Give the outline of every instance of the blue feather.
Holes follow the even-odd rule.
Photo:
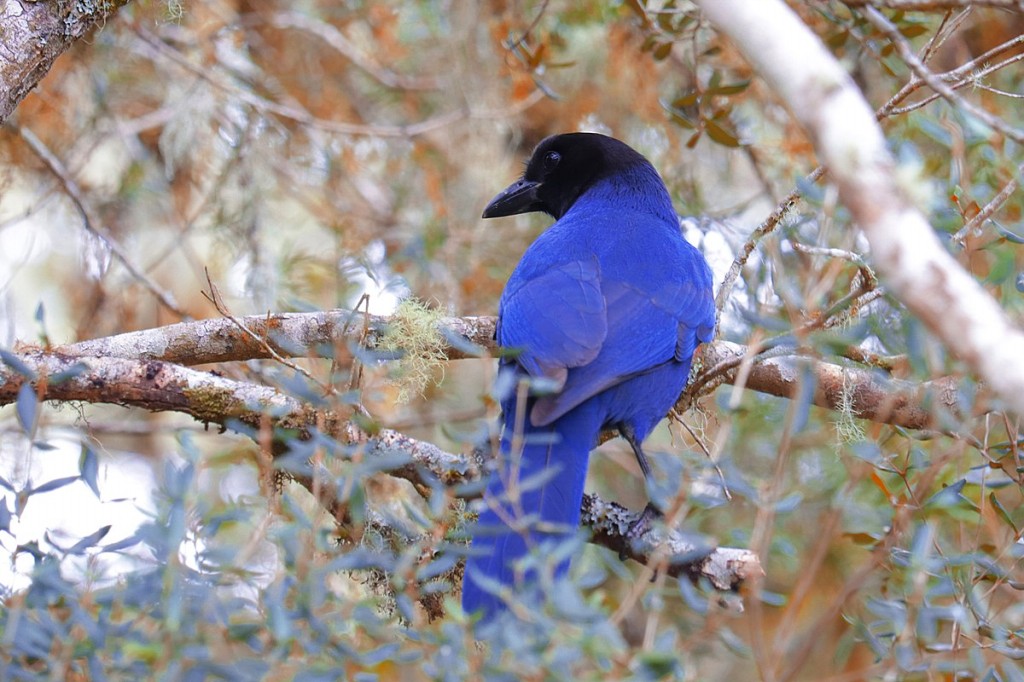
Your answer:
[[[487,619],[507,609],[504,597],[515,597],[538,578],[533,572],[516,570],[518,562],[534,548],[543,548],[576,532],[589,455],[604,427],[631,432],[638,445],[670,409],[685,386],[696,347],[711,338],[715,323],[710,269],[700,253],[683,239],[667,190],[654,168],[639,154],[614,139],[588,133],[549,137],[535,150],[523,178],[495,198],[483,215],[490,217],[535,210],[550,212],[558,220],[527,249],[505,287],[500,303],[497,341],[518,353],[502,365],[522,379],[541,379],[554,392],[507,395],[502,400],[503,420],[499,465],[489,480],[483,509],[475,529],[463,587],[463,605],[466,612],[482,611]],[[563,560],[555,573],[564,574],[569,564]]]

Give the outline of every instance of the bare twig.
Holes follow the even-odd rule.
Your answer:
[[[760,241],[767,235],[773,232],[785,217],[795,206],[802,197],[802,191],[794,188],[782,201],[770,215],[753,231],[734,260],[721,285],[716,300],[716,327],[720,320],[723,308],[731,295],[732,289],[739,274]],[[825,171],[820,165],[805,178],[805,183],[812,184],[822,177]]]
[[[879,7],[907,11],[941,11],[974,7],[987,7],[1011,10],[1024,11],[1024,1],[1020,0],[843,0],[844,4],[853,7]]]
[[[719,321],[725,302],[729,299],[737,277],[757,245],[764,237],[773,232],[784,217],[802,198],[802,192],[797,188],[784,198],[773,212],[753,231],[734,260],[722,283],[716,301],[717,316]],[[954,90],[976,83],[983,77],[1024,59],[1024,53],[1014,55],[998,63],[990,64],[991,59],[1024,44],[1024,35],[1008,40],[960,66],[939,76],[943,80],[950,83]],[[916,75],[876,111],[876,118],[880,121],[893,116],[904,114],[922,107],[940,97],[937,93],[905,107],[897,106],[927,83]],[[820,166],[804,179],[808,184],[816,182],[825,174],[825,168]],[[933,45],[937,35],[929,42],[928,47]],[[927,48],[925,54],[930,54]]]
[[[701,437],[683,419],[678,411],[673,410],[670,414],[670,419],[681,425],[693,439],[708,460],[712,465],[719,478],[723,494],[726,500],[732,501],[732,494],[728,487],[724,474],[719,465],[716,458],[708,448]]]
[[[539,23],[546,11],[550,0],[543,0],[539,9],[535,17],[527,28],[522,33],[519,38],[506,44],[507,49],[513,50],[522,45]]]
[[[820,255],[852,262],[859,266],[867,267],[864,259],[859,255],[847,250],[827,247],[823,247],[808,245],[791,240],[790,244],[796,251],[810,255]]]
[[[1019,178],[1015,176],[1008,181],[1003,187],[988,203],[959,230],[952,237],[953,241],[963,246],[967,236],[972,234],[982,226],[1017,190],[1020,186]],[[1018,168],[1018,173],[1024,173],[1024,165]]]
[[[1024,52],[1009,57],[994,64],[989,64],[967,74],[962,73],[963,66],[941,75],[943,79],[949,82],[952,90],[958,90],[968,86],[974,87],[986,76],[1020,61],[1024,60]],[[889,102],[883,109],[887,110],[888,115],[902,115],[922,108],[940,98],[940,94],[934,93],[915,102],[902,107],[890,106]],[[924,86],[925,82],[915,76],[899,93],[907,92],[907,94]],[[1024,43],[1024,34],[997,47],[993,51],[1010,46],[1015,47]],[[975,64],[980,63],[978,58],[967,64]],[[891,102],[897,99],[895,96]]]
[[[84,228],[104,243],[111,252],[124,266],[131,276],[137,280],[156,297],[162,305],[182,318],[190,319],[189,315],[177,305],[171,294],[163,289],[143,271],[136,266],[123,246],[119,243],[91,209],[80,187],[63,163],[33,132],[24,126],[9,124],[29,146],[36,155],[59,181],[81,217]]]
[[[941,245],[927,221],[902,192],[895,177],[896,162],[888,151],[875,114],[871,111],[853,80],[798,16],[780,0],[764,0],[751,4],[730,0],[698,0],[698,5],[719,29],[729,34],[808,132],[818,154],[836,184],[840,198],[871,245],[871,261],[890,294],[902,302],[1014,412],[1024,413],[1024,357],[1015,350],[1024,346],[1024,335],[983,287],[953,259]],[[919,76],[944,96],[952,92],[926,69],[888,20],[870,7],[864,11],[878,27],[898,33],[893,39],[903,57]],[[993,121],[998,131],[1015,139],[1024,139],[1024,134],[1000,121]],[[981,111],[985,123],[995,118]]]
[[[297,365],[281,355],[274,347],[270,345],[265,337],[258,336],[254,331],[245,325],[231,313],[224,301],[217,288],[213,283],[208,270],[205,272],[210,293],[203,292],[204,297],[211,302],[219,313],[233,324],[243,334],[262,346],[263,348],[274,360],[300,374],[319,386],[327,394],[332,394],[336,392],[334,388],[317,380],[309,371]]]
[[[271,14],[267,20],[272,26],[281,29],[291,28],[303,31],[318,37],[333,49],[385,86],[392,88],[406,90],[435,90],[442,86],[440,81],[432,77],[421,77],[399,74],[376,63],[366,56],[336,27],[325,21],[314,19],[298,12],[288,11]]]
[[[894,25],[875,8],[868,6],[862,11],[867,20],[886,36],[895,47],[900,56],[915,75],[923,81],[933,90],[956,107],[968,112],[990,127],[1019,144],[1024,144],[1024,131],[1010,125],[1000,118],[962,98],[936,74],[929,69],[916,55],[908,42]]]
[[[1024,99],[1024,93],[1014,93],[989,86],[979,82],[973,83],[973,87],[1005,97],[1012,99]]]
[[[415,123],[403,125],[376,125],[349,123],[318,118],[303,109],[274,102],[251,91],[237,86],[215,72],[194,63],[146,29],[139,27],[136,32],[141,41],[161,55],[185,69],[201,77],[218,89],[228,92],[242,101],[260,111],[273,114],[323,131],[347,135],[401,138],[420,136],[468,118],[483,119],[511,117],[531,107],[545,97],[544,92],[537,90],[508,108],[496,111],[471,109],[467,106]]]
[[[4,5],[2,12],[3,20],[2,59],[0,63],[0,123],[6,122],[21,101],[37,86],[59,56],[96,26],[117,13],[128,0],[118,0],[113,2],[22,2]]]

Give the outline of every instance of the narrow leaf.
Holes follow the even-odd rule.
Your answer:
[[[118,541],[112,543],[103,547],[103,552],[115,552],[139,544],[143,540],[136,534],[133,535]]]
[[[13,517],[10,510],[8,508],[6,499],[0,499],[0,530],[10,533],[10,523]]]
[[[996,221],[991,221],[999,234],[1009,241],[1018,244],[1024,244],[1024,236],[1019,235],[1009,230],[1001,225]]]
[[[692,89],[671,102],[671,107],[679,109],[695,105],[697,102],[699,95],[698,90]]]
[[[923,506],[926,507],[934,506],[941,507],[949,507],[960,503],[962,497],[961,493],[966,483],[965,479],[960,479],[952,484],[943,488],[926,500]]]
[[[36,373],[16,355],[6,350],[0,349],[0,360],[17,373],[30,380],[36,380]]]
[[[1018,529],[1009,513],[1001,503],[994,492],[989,494],[989,500],[994,508],[1005,523],[1011,527],[1014,531],[1015,535],[1019,535]]]
[[[921,35],[928,31],[926,26],[919,24],[913,24],[915,25],[904,26],[899,29],[900,33],[907,38],[913,38]]]
[[[741,146],[737,136],[712,120],[705,120],[704,123],[706,132],[711,139],[724,146],[733,148]]]
[[[89,369],[87,365],[81,362],[77,362],[64,370],[51,375],[48,378],[49,385],[58,385],[64,382],[77,377],[85,373]]]
[[[16,409],[18,418],[23,430],[27,433],[31,432],[36,420],[38,401],[37,397],[31,385],[27,381],[19,388],[16,400]]]
[[[690,119],[678,111],[672,110],[670,113],[672,121],[683,128],[690,130],[695,130],[696,126]]]
[[[88,446],[83,444],[82,451],[80,458],[80,470],[82,479],[94,493],[98,499],[100,496],[97,482],[98,470],[98,458],[94,450]]]
[[[31,494],[35,494],[53,491],[68,485],[79,480],[81,476],[70,476],[51,480],[28,492]]]
[[[66,551],[70,554],[81,554],[87,549],[94,546],[108,534],[111,529],[112,525],[107,525],[80,540]]]
[[[731,95],[738,94],[747,89],[751,81],[749,80],[744,80],[736,83],[718,86],[711,91],[709,91],[709,94],[722,95]]]

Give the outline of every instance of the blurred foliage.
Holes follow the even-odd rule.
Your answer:
[[[180,419],[99,406],[43,407],[30,390],[0,413],[0,541],[11,561],[0,625],[0,679],[691,679],[1024,679],[1020,429],[897,302],[884,296],[864,263],[871,260],[831,185],[805,179],[816,163],[811,145],[765,85],[686,1],[242,2],[135,2],[61,59],[0,135],[0,344],[65,342],[218,314],[202,295],[207,271],[235,315],[356,305],[390,313],[408,295],[426,303],[429,314],[490,314],[518,255],[548,222],[538,215],[484,223],[478,213],[544,135],[583,128],[617,135],[648,156],[663,175],[682,214],[704,216],[687,222],[687,236],[705,251],[719,281],[756,226],[796,187],[803,201],[756,249],[730,296],[720,336],[792,359],[794,371],[809,379],[800,356],[869,368],[910,382],[957,376],[960,414],[940,414],[936,432],[913,432],[811,407],[809,381],[800,399],[786,402],[723,386],[651,439],[659,484],[645,492],[625,444],[611,440],[593,460],[590,487],[638,509],[650,496],[678,508],[687,530],[759,552],[767,574],[743,592],[744,612],[725,605],[704,586],[644,577],[641,568],[574,540],[573,584],[553,586],[553,602],[479,646],[448,587],[457,584],[465,510],[443,486],[418,491],[326,436],[291,443],[280,469],[323,460],[354,520],[343,530],[293,482],[279,489],[253,436],[207,433]],[[1024,266],[1020,147],[922,86],[886,107],[911,76],[890,43],[846,4],[829,1],[790,3],[851,72],[881,116],[905,185],[955,256],[1019,320]],[[217,368],[231,376],[274,384],[303,399],[320,399],[322,383],[339,385],[338,409],[364,405],[371,419],[449,448],[469,448],[493,416],[491,363],[473,360],[410,364],[423,395],[403,403],[379,357],[341,348],[333,362],[304,361],[316,382],[271,362]],[[1019,13],[977,8],[970,11],[886,12],[912,46],[965,99],[1019,128],[1024,127],[1024,17]],[[107,507],[126,502],[104,492],[123,456],[150,462],[155,483],[130,499],[147,521],[118,535],[106,522],[76,534],[27,531],[33,508],[67,505],[67,516],[84,516],[66,494],[77,486]],[[38,471],[68,438],[79,457],[76,474]],[[88,206],[80,210],[32,137],[61,164]],[[108,242],[113,239],[149,282],[132,275]],[[423,336],[419,323],[393,338]]]

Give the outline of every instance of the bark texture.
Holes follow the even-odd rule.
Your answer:
[[[15,0],[0,0],[0,124],[8,119],[19,104],[49,71],[56,59],[75,42],[126,4],[128,0],[47,0],[43,1]]]

